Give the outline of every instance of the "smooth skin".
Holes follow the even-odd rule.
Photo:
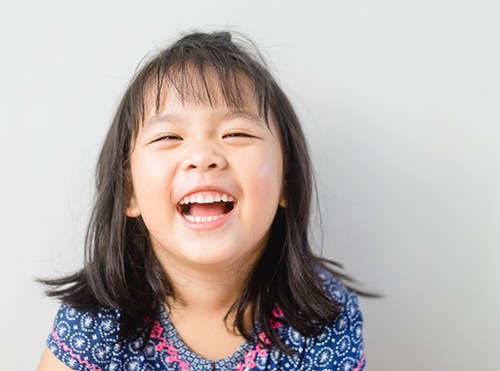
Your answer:
[[[243,111],[235,111],[222,104],[212,106],[179,101],[174,92],[168,91],[166,102],[159,113],[152,112],[140,129],[130,158],[133,192],[127,212],[129,217],[141,216],[149,232],[155,253],[171,278],[170,269],[188,269],[198,272],[215,273],[236,267],[249,267],[249,263],[265,244],[282,195],[283,159],[279,136],[272,122],[269,128],[259,114],[253,96],[248,93],[248,104]],[[234,208],[223,225],[212,228],[199,223],[195,227],[179,213],[178,207],[180,200],[194,192],[212,191],[229,194],[236,200]]]
[[[42,357],[38,366],[37,371],[72,371],[69,367],[65,365],[58,359],[54,355],[46,346],[45,348]]]

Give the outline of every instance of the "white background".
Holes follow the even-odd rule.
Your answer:
[[[324,254],[343,262],[348,272],[385,296],[382,300],[361,300],[366,322],[365,337],[369,371],[404,370],[498,370],[500,319],[500,145],[500,1],[431,0],[229,1],[1,1],[0,6],[0,175],[0,213],[1,370],[34,370],[58,304],[44,296],[33,278],[58,276],[80,266],[83,237],[92,201],[95,159],[119,98],[140,60],[149,52],[165,45],[182,31],[231,27],[250,35],[266,55],[300,115],[315,161],[324,226]]]

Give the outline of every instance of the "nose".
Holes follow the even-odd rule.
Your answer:
[[[183,162],[183,166],[182,166],[184,170],[192,170],[196,169],[200,171],[219,170],[224,168],[228,165],[226,159],[219,149],[212,145],[208,143],[201,143],[192,147],[186,156]]]

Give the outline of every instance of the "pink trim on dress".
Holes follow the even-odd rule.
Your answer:
[[[244,357],[244,364],[243,362],[239,362],[235,369],[235,371],[243,371],[249,369],[247,368],[253,369],[256,365],[255,360],[256,356],[264,357],[267,353],[267,349],[261,344],[257,344],[255,350],[249,350],[245,356]]]
[[[54,329],[52,329],[52,336],[53,338],[57,343],[64,351],[70,354],[70,356],[77,360],[79,363],[83,365],[87,368],[94,371],[102,371],[101,369],[95,366],[90,364],[87,360],[82,359],[81,355],[74,353],[72,349],[67,346],[66,343],[61,340]]]
[[[267,353],[266,345],[270,345],[270,342],[265,332],[263,331],[258,334],[258,337],[261,343],[257,344],[255,348],[248,351],[244,358],[244,362],[239,362],[236,367],[235,371],[243,371],[250,370],[256,367],[256,363],[255,360],[257,356],[265,357]],[[283,313],[279,306],[276,305],[272,312],[274,319],[269,319],[270,324],[272,329],[276,329],[282,327],[282,323],[275,319],[280,318],[283,317]]]
[[[170,363],[179,363],[181,371],[189,371],[189,362],[185,361],[178,358],[178,350],[172,345],[167,343],[166,338],[162,334],[164,330],[158,321],[155,321],[151,333],[150,337],[160,340],[160,343],[155,346],[156,350],[160,352],[166,348],[168,353],[167,360]]]
[[[365,356],[363,355],[359,363],[352,371],[361,371],[361,368],[364,364],[365,360]]]

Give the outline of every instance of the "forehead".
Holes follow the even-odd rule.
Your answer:
[[[174,101],[183,105],[208,106],[216,108],[226,108],[230,111],[245,112],[251,112],[259,116],[267,122],[267,109],[264,105],[264,100],[257,94],[256,89],[250,78],[241,73],[230,73],[224,76],[210,68],[199,71],[193,68],[181,70],[166,71],[161,78],[151,79],[145,88],[144,101],[144,120],[156,115],[162,111],[170,102]]]

